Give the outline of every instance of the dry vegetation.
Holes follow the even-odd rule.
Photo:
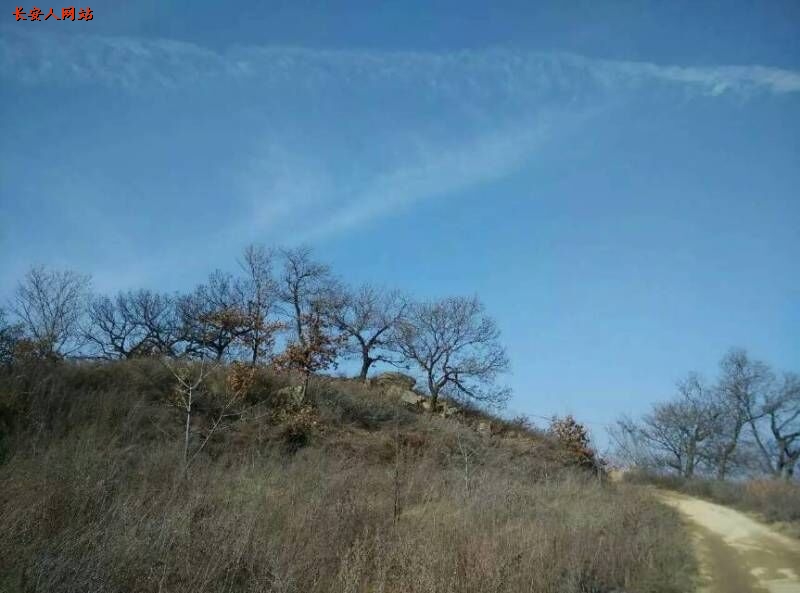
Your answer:
[[[690,479],[672,475],[661,475],[640,471],[636,471],[625,474],[626,481],[633,483],[649,483],[663,488],[677,491],[721,504],[735,507],[745,511],[756,513],[759,517],[768,522],[782,524],[785,531],[800,537],[800,483],[771,479],[754,479],[735,481],[723,481],[715,479],[694,478]]]
[[[353,381],[312,378],[306,403],[297,406],[276,395],[290,378],[259,369],[246,394],[247,411],[214,433],[186,475],[182,471],[182,428],[180,416],[165,403],[174,387],[174,377],[153,359],[111,363],[40,363],[11,370],[0,377],[0,591],[81,591],[380,592],[663,592],[687,590],[692,568],[685,536],[676,515],[634,486],[609,484],[571,460],[570,453],[544,434],[501,423],[493,436],[481,435],[464,424],[402,409],[379,393]],[[214,400],[199,395],[192,438],[200,439],[215,416]],[[208,378],[209,385],[224,383],[225,367],[215,368]]]

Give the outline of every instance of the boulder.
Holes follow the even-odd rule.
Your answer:
[[[442,416],[446,418],[452,417],[460,413],[462,411],[458,407],[453,405],[446,401],[441,403]]]
[[[409,405],[416,407],[422,404],[426,398],[415,393],[411,391],[405,390],[400,396],[400,401]]]
[[[391,386],[400,387],[406,390],[412,390],[416,382],[415,378],[400,372],[385,372],[377,375],[372,379],[371,383],[383,388],[387,388]]]
[[[436,405],[435,412],[445,418],[453,417],[458,414],[461,410],[446,400],[439,400]],[[431,410],[431,402],[429,398],[425,397],[421,397],[421,406],[424,410],[429,411]]]

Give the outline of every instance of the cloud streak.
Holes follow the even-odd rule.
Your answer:
[[[224,139],[228,135],[235,159],[232,203],[243,214],[222,233],[233,239],[273,231],[300,241],[345,231],[427,199],[445,196],[506,176],[532,160],[546,141],[631,96],[719,98],[800,94],[799,72],[759,66],[686,67],[639,62],[602,60],[561,53],[527,52],[501,49],[442,53],[313,50],[300,48],[234,47],[222,53],[184,42],[114,37],[33,35],[10,30],[0,38],[0,81],[26,89],[100,89],[141,99],[172,96],[184,115],[205,123],[209,110],[225,108],[232,127],[243,131],[236,138],[226,129],[217,132]]]
[[[265,86],[301,83],[311,90],[333,83],[374,84],[398,86],[422,82],[421,92],[444,95],[462,90],[479,79],[492,81],[494,91],[518,92],[526,87],[536,86],[540,91],[575,88],[576,82],[608,88],[637,86],[646,81],[691,85],[701,92],[716,95],[727,92],[750,92],[791,93],[800,92],[800,72],[762,66],[732,66],[686,67],[640,62],[604,60],[557,52],[532,52],[498,49],[442,53],[323,50],[276,47],[234,47],[222,54],[191,43],[169,40],[75,35],[65,36],[32,34],[8,29],[0,40],[0,76],[5,79],[30,84],[98,84],[134,90],[155,86],[174,88],[193,83],[224,78],[257,81]],[[473,94],[480,94],[481,90],[473,87]]]

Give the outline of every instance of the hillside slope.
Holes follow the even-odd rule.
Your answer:
[[[0,449],[0,591],[143,591],[388,592],[674,592],[688,590],[692,559],[676,514],[633,486],[607,483],[571,461],[570,454],[542,433],[495,420],[491,433],[480,433],[468,422],[411,411],[382,391],[347,380],[316,378],[301,405],[283,398],[291,378],[260,369],[248,384],[241,410],[225,419],[220,429],[208,436],[220,408],[212,395],[230,384],[231,368],[214,368],[199,395],[190,428],[193,462],[185,474],[182,468],[183,417],[166,403],[174,398],[176,383],[171,373],[153,360],[120,363],[44,365],[11,369],[0,376]]]

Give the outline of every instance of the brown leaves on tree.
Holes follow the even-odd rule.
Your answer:
[[[563,418],[555,418],[551,421],[549,429],[552,436],[562,444],[572,458],[578,465],[585,466],[596,467],[598,463],[594,449],[592,448],[590,438],[587,429],[580,423],[575,420],[571,414]]]
[[[234,307],[227,308],[198,315],[198,319],[204,330],[202,339],[209,342],[215,339],[216,335],[222,333],[237,336],[244,333],[247,329],[249,320],[246,314]]]
[[[267,319],[258,310],[247,315],[248,320],[247,323],[248,331],[239,337],[239,341],[249,350],[255,353],[252,357],[252,363],[257,362],[260,358],[268,356],[272,353],[276,340],[276,335],[280,332],[286,329],[286,324],[278,321],[271,321]]]
[[[330,324],[318,310],[303,316],[302,323],[304,331],[304,341],[294,341],[288,344],[284,352],[275,358],[274,363],[277,369],[299,371],[307,376],[314,373],[336,366],[337,353],[343,344],[343,337],[333,334]]]
[[[239,400],[243,398],[251,388],[255,381],[256,367],[237,361],[232,363],[228,368],[226,379],[227,391],[233,399]]]

